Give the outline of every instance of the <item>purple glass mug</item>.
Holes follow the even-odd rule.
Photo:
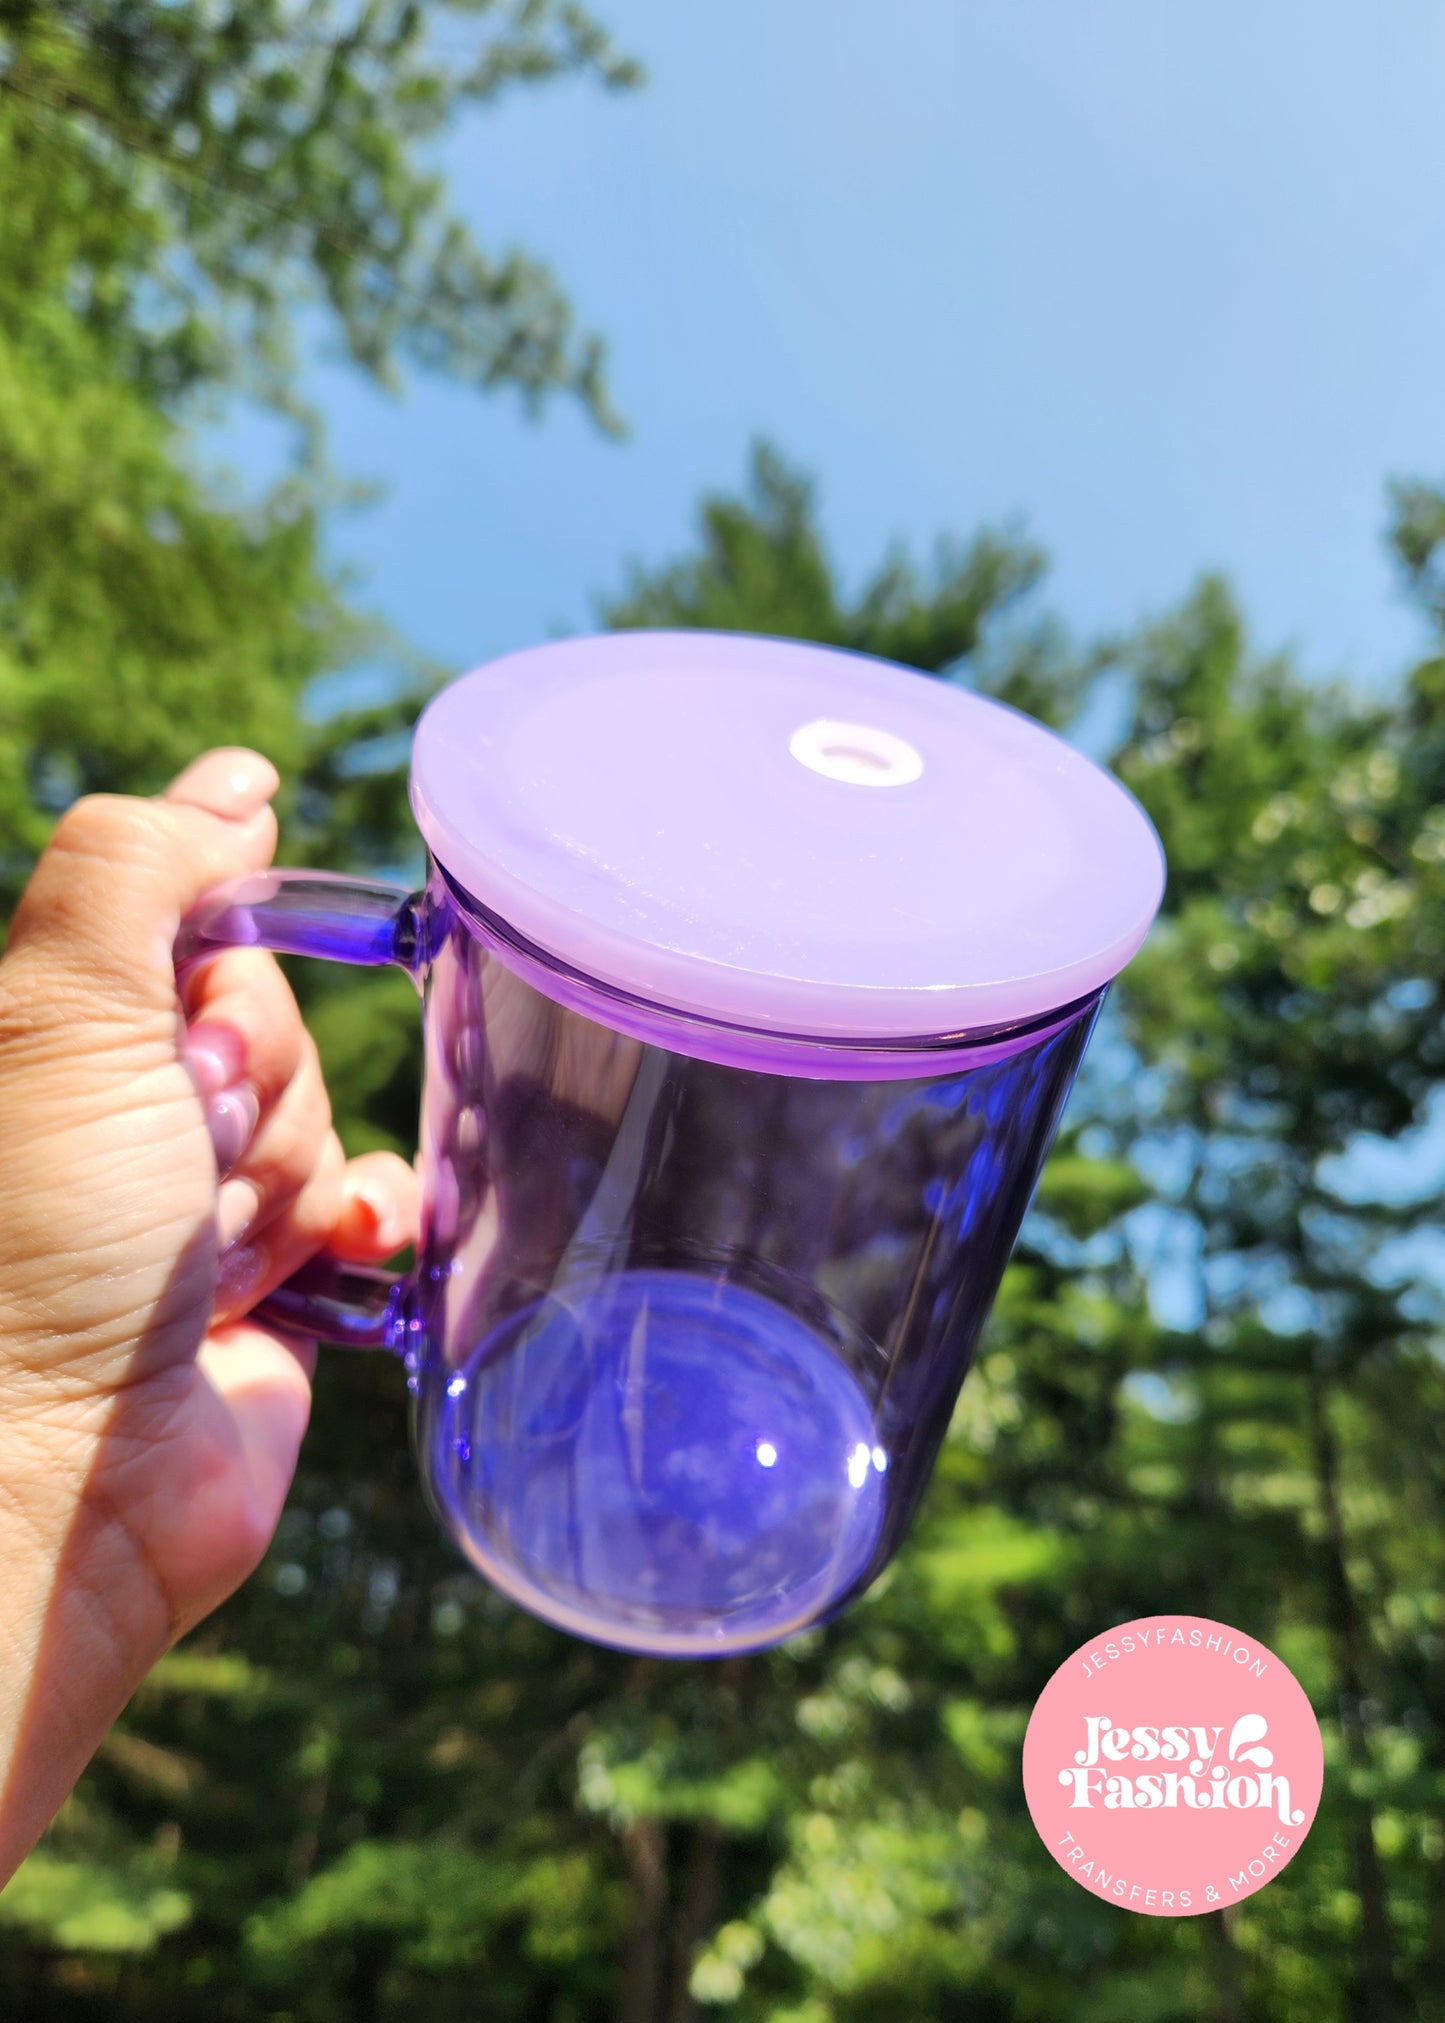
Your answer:
[[[182,926],[180,968],[237,944],[407,969],[424,988],[423,1223],[416,1271],[402,1283],[320,1260],[265,1303],[272,1318],[330,1341],[388,1347],[405,1359],[420,1470],[439,1519],[474,1565],[502,1591],[549,1622],[604,1644],[666,1656],[721,1655],[765,1646],[834,1614],[893,1554],[917,1504],[1108,984],[1141,943],[1162,893],[1163,861],[1149,822],[1120,785],[1031,719],[946,684],[863,656],[734,635],[638,633],[562,642],[494,662],[440,692],[416,730],[410,792],[431,865],[419,894],[308,872],[271,872],[213,894]]]

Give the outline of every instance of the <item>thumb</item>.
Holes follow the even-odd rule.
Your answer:
[[[279,782],[271,763],[254,752],[234,749],[205,754],[157,800],[97,794],[78,801],[64,814],[37,865],[13,918],[5,960],[43,984],[43,997],[63,1019],[173,1011],[176,1000],[171,949],[181,918],[211,886],[267,867],[275,850],[276,824],[269,802]]]

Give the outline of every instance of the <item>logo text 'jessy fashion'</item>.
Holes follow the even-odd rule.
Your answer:
[[[1124,1625],[1101,1644],[1082,1647],[1051,1678],[1034,1710],[1023,1750],[1025,1789],[1034,1823],[1057,1860],[1084,1886],[1133,1908],[1164,1915],[1191,1914],[1248,1896],[1284,1866],[1308,1830],[1319,1802],[1323,1767],[1318,1725],[1298,1682],[1275,1655],[1224,1626],[1193,1618],[1171,1616]]]
[[[1089,1809],[1097,1799],[1107,1809],[1149,1809],[1184,1806],[1194,1810],[1277,1810],[1281,1825],[1302,1825],[1305,1813],[1292,1806],[1289,1779],[1272,1771],[1273,1751],[1259,1745],[1269,1730],[1265,1716],[1252,1711],[1240,1715],[1231,1729],[1225,1762],[1213,1761],[1224,1732],[1222,1723],[1211,1728],[1146,1724],[1127,1729],[1115,1725],[1109,1715],[1085,1715],[1086,1747],[1074,1752],[1074,1763],[1058,1772],[1059,1783],[1072,1787],[1070,1809]],[[1095,1765],[1127,1762],[1187,1762],[1184,1772],[1111,1772]],[[1260,1766],[1257,1773],[1231,1769],[1238,1759]]]

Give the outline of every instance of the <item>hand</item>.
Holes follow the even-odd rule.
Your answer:
[[[415,1181],[403,1162],[382,1154],[347,1165],[334,1133],[315,1050],[274,959],[259,950],[229,951],[198,972],[179,1001],[170,952],[181,917],[209,887],[268,865],[275,845],[274,768],[252,752],[220,751],[198,760],[158,802],[95,796],[64,816],[21,901],[0,970],[0,1882],[24,1854],[151,1663],[252,1571],[275,1530],[307,1419],[314,1347],[245,1317],[255,1303],[324,1244],[354,1260],[385,1256],[415,1235]]]

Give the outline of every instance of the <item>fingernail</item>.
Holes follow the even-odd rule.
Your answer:
[[[166,791],[166,798],[204,809],[223,818],[245,820],[272,798],[279,785],[279,775],[271,762],[258,753],[242,748],[226,748],[204,754],[181,773]]]
[[[260,1193],[255,1184],[244,1178],[235,1178],[224,1182],[218,1191],[216,1217],[218,1239],[223,1252],[235,1244],[246,1234],[260,1208]]]
[[[183,1041],[183,1057],[204,1099],[215,1096],[238,1080],[243,1063],[243,1048],[239,1037],[228,1027],[215,1023],[199,1021],[187,1029]]]
[[[370,1236],[373,1241],[386,1241],[392,1236],[391,1204],[380,1194],[364,1184],[353,1184],[349,1190],[351,1205],[360,1211],[370,1225]]]
[[[259,1103],[255,1093],[246,1086],[226,1090],[210,1100],[207,1107],[207,1121],[219,1170],[224,1176],[237,1163],[254,1133],[259,1117]]]
[[[244,1307],[261,1281],[266,1266],[263,1248],[258,1245],[235,1245],[221,1254],[217,1269],[215,1306],[229,1310]]]

